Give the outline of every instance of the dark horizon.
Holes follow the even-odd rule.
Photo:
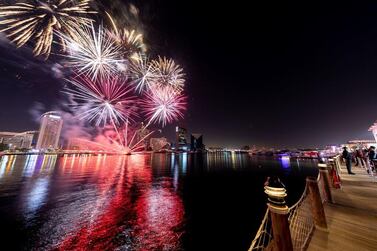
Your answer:
[[[182,124],[191,132],[203,133],[206,146],[224,146],[235,147],[245,145],[254,145],[281,148],[312,147],[343,143],[355,139],[372,139],[372,135],[367,129],[377,118],[374,112],[377,108],[373,95],[377,82],[377,3],[352,5],[332,3],[318,3],[284,4],[260,3],[252,5],[237,1],[230,3],[202,3],[198,1],[168,1],[132,1],[139,10],[147,43],[153,55],[165,55],[174,59],[184,68],[186,75],[186,91],[189,97],[185,120],[170,125],[163,129],[163,134],[172,139],[175,125]],[[6,41],[4,34],[0,34],[0,45],[2,50],[0,83],[0,131],[21,131],[39,128],[32,113],[37,113],[39,102],[45,110],[55,109],[62,98],[59,92],[64,83],[56,74],[51,58],[47,63],[33,57],[27,48],[17,49]]]

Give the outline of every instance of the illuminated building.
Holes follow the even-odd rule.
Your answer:
[[[375,141],[376,140],[362,140],[359,139],[355,140],[351,140],[346,143],[347,144],[342,144],[341,147],[348,147],[350,149],[355,149],[359,147],[364,147],[369,148],[371,146],[375,146],[377,145]]]
[[[176,126],[176,149],[179,150],[187,150],[187,139],[186,137],[187,133],[187,129],[186,129],[182,127]]]
[[[205,150],[205,147],[203,143],[203,135],[201,134],[191,134],[191,150],[194,151],[201,151]]]
[[[34,138],[37,132],[33,131],[27,131],[25,132],[0,132],[0,143],[7,145],[10,149],[11,149],[20,148],[18,149],[24,148],[28,149],[32,147]]]
[[[62,127],[63,123],[63,121],[59,113],[57,112],[48,112],[42,115],[41,123],[38,140],[37,142],[36,149],[57,149],[58,147],[59,140]]]

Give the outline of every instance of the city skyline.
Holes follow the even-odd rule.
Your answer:
[[[156,1],[146,4],[134,3],[139,9],[147,43],[154,54],[162,53],[175,58],[184,68],[187,76],[188,109],[181,123],[191,131],[205,134],[206,145],[223,146],[234,146],[251,145],[277,147],[310,147],[341,143],[354,139],[373,139],[368,129],[377,118],[370,111],[377,107],[366,90],[373,89],[377,79],[375,72],[377,65],[375,45],[377,30],[373,15],[362,15],[377,9],[375,4],[357,6],[318,3],[313,7],[302,5],[277,5],[272,7],[262,4],[255,5],[250,12],[255,15],[248,16],[248,11],[242,11],[239,2],[229,6],[208,4],[188,3],[179,3],[168,1],[156,7]],[[30,48],[15,49],[1,33],[1,46],[5,56],[0,61],[1,77],[1,107],[12,107],[0,111],[1,131],[22,131],[38,129],[38,125],[34,120],[42,113],[54,109],[62,98],[60,90],[64,85],[59,77],[59,65],[53,63],[51,58],[46,62],[32,57]],[[174,124],[164,127],[162,135],[174,140]],[[211,12],[214,17],[210,19],[206,15]],[[154,14],[148,17],[152,8]]]

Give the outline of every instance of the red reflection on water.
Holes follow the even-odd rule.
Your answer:
[[[95,158],[96,163],[89,159],[84,165],[82,160],[79,164],[72,164],[72,159],[63,160],[63,172],[74,172],[83,173],[87,172],[86,168],[92,169],[99,180],[98,185],[99,196],[108,198],[102,203],[97,201],[96,213],[75,231],[68,234],[58,246],[58,250],[85,250],[89,249],[100,250],[106,250],[118,248],[137,250],[173,250],[179,248],[182,231],[181,225],[183,221],[184,210],[181,198],[173,191],[172,178],[168,177],[153,181],[152,171],[149,155],[134,155],[130,156],[109,156],[97,166],[99,160]],[[107,204],[103,208],[100,204]]]
[[[173,189],[171,180],[167,180],[163,182],[162,187],[152,188],[145,193],[137,200],[136,205],[137,219],[135,229],[135,234],[137,238],[141,240],[140,247],[141,249],[152,250],[174,250],[179,249],[180,242],[180,238],[182,234],[182,221],[184,214],[184,209],[181,199],[175,194],[171,192]]]

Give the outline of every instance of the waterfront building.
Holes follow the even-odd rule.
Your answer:
[[[350,149],[355,149],[359,147],[363,147],[368,148],[371,146],[377,146],[376,142],[373,140],[362,140],[358,139],[356,140],[351,140],[346,143],[341,145],[341,149],[343,147],[348,147]]]
[[[24,132],[0,132],[0,143],[5,145],[10,149],[23,149],[21,148],[27,149],[31,148],[34,144],[35,140],[34,140],[37,133],[36,131],[28,131]]]
[[[46,113],[42,115],[41,121],[41,125],[40,127],[38,140],[37,142],[36,149],[57,149],[58,147],[59,140],[62,127],[63,123],[63,119],[62,118],[58,112],[51,111]]]
[[[203,143],[203,135],[201,134],[200,134],[195,133],[191,134],[191,150],[194,151],[201,151],[205,150],[205,147]]]
[[[209,146],[211,147],[207,147],[208,152],[212,153],[210,152],[217,153],[217,152],[221,153],[225,151],[224,147],[216,146]]]
[[[176,150],[187,150],[187,129],[179,126],[176,126],[176,147],[175,145]]]

